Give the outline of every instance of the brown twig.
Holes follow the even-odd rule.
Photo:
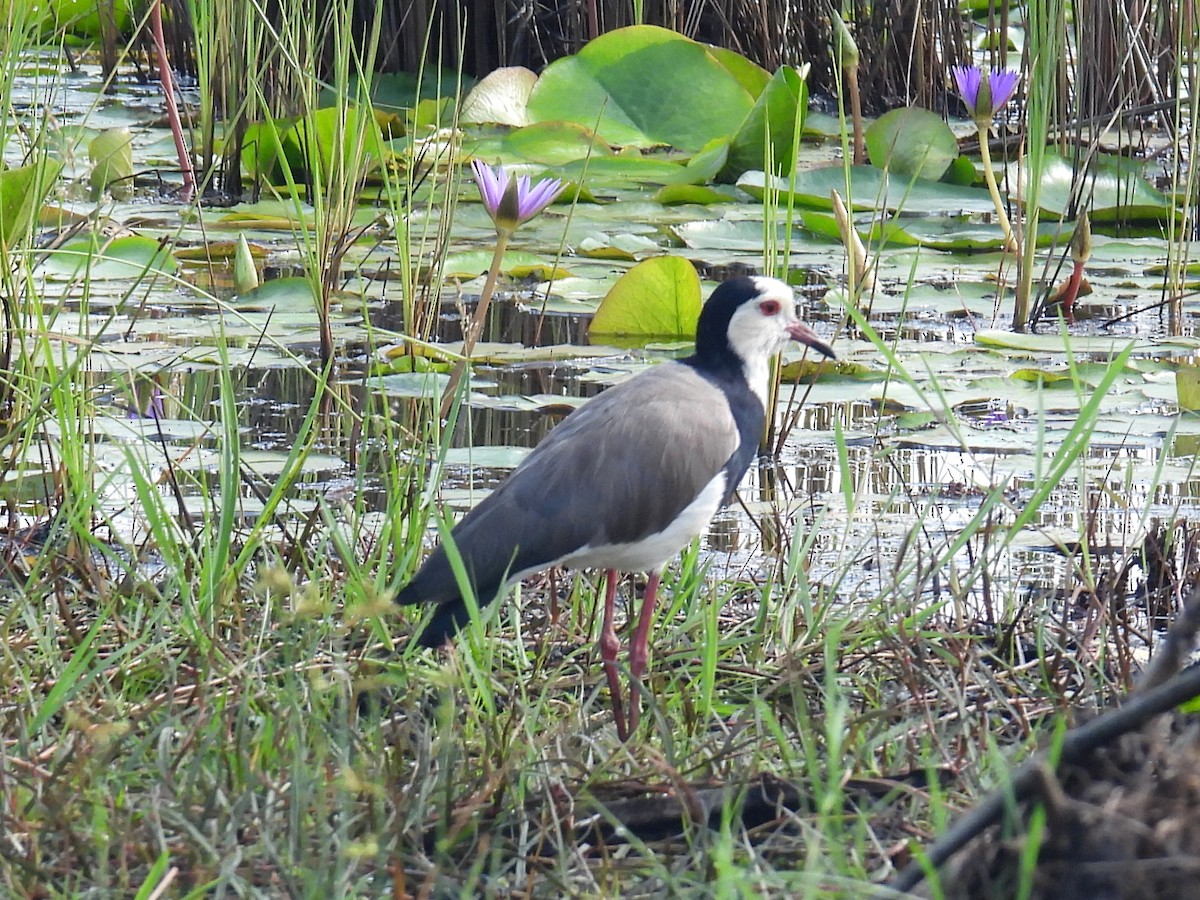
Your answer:
[[[1056,766],[1081,762],[1097,749],[1140,727],[1153,718],[1200,694],[1200,666],[1193,666],[1175,675],[1179,662],[1190,647],[1200,622],[1200,592],[1194,590],[1185,605],[1185,610],[1168,634],[1167,645],[1175,642],[1170,654],[1174,658],[1151,668],[1143,685],[1126,703],[1069,732],[1063,739]],[[896,891],[910,891],[925,878],[927,871],[939,868],[955,853],[990,826],[999,823],[1006,809],[1036,795],[1049,762],[1047,754],[1039,755],[1018,768],[1009,782],[991,794],[957,821],[920,859],[909,864],[889,886]],[[1151,675],[1162,680],[1159,684],[1148,683]]]

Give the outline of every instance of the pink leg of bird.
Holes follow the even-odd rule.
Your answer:
[[[606,589],[602,628],[598,644],[611,695],[614,717],[620,741],[627,741],[629,733],[623,709],[621,684],[618,676],[617,657],[620,645],[614,626],[614,609],[618,578],[616,570],[610,569],[606,571]]]
[[[631,676],[629,726],[630,734],[636,731],[640,715],[641,699],[641,681],[648,659],[648,642],[661,575],[657,571],[649,575],[636,631],[632,640],[630,650],[630,670]]]

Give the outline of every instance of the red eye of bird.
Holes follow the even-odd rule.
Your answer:
[[[773,300],[767,300],[760,303],[760,311],[767,316],[773,316],[778,314],[780,310],[780,302]]]

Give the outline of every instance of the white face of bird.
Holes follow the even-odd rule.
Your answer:
[[[759,291],[756,297],[738,307],[729,321],[728,340],[731,348],[747,365],[756,366],[763,363],[794,340],[811,347],[826,356],[833,356],[832,350],[809,328],[800,321],[797,315],[794,296],[790,287],[777,279],[761,276],[752,279]]]
[[[760,276],[753,279],[758,291],[755,297],[739,306],[730,318],[727,335],[730,348],[742,360],[745,376],[752,390],[766,406],[769,360],[792,341],[800,342],[831,358],[835,355],[831,347],[797,317],[794,295],[790,287],[777,279]]]

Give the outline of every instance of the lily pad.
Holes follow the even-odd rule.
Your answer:
[[[513,131],[500,141],[500,149],[505,156],[518,158],[541,165],[552,166],[587,158],[613,155],[613,149],[589,129],[579,124],[566,122],[547,122],[532,125]]]
[[[795,150],[798,146],[808,102],[806,79],[807,66],[803,71],[784,65],[771,78],[732,139],[726,163],[721,173],[721,180],[733,182],[745,171],[763,169],[771,163],[773,174],[791,173],[795,165]]]
[[[590,335],[656,338],[672,337],[685,338],[694,334],[701,306],[700,279],[693,265],[682,257],[662,256],[646,260],[633,267],[616,283],[602,302],[591,324]]]
[[[1110,354],[1115,356],[1132,343],[1138,343],[1145,349],[1153,349],[1152,344],[1129,337],[1111,337],[1072,335],[1067,333],[1029,334],[998,330],[982,330],[975,333],[976,344],[990,348],[1037,353]]]
[[[544,70],[529,99],[529,113],[537,121],[559,120],[574,122],[594,129],[613,144],[647,147],[662,144],[697,151],[712,139],[730,134],[748,116],[755,99],[745,85],[747,65],[740,65],[737,75],[705,46],[666,29],[643,25],[614,30],[588,43],[578,54],[557,60]]]
[[[281,311],[315,311],[315,296],[313,286],[309,279],[298,276],[289,276],[268,281],[235,297],[232,302],[239,309],[269,309]]]
[[[41,209],[45,199],[63,167],[59,162],[47,160],[43,162],[0,171],[0,246],[12,248],[26,235],[34,217]]]
[[[902,107],[887,112],[868,126],[865,132],[865,143],[872,165],[902,176],[914,176],[935,181],[941,178],[958,155],[957,140],[942,118],[928,110],[916,107]]]
[[[446,452],[445,461],[447,465],[462,465],[485,468],[508,469],[516,468],[532,450],[528,448],[511,446],[476,446],[472,447],[452,448]]]
[[[527,251],[506,251],[501,262],[501,270],[504,274],[521,279],[534,276],[543,281],[569,276],[570,272],[564,268],[555,266],[552,262]],[[442,265],[442,277],[448,279],[472,279],[486,273],[490,268],[494,255],[492,251],[479,250],[453,253],[447,255]]]
[[[464,124],[492,123],[520,127],[531,123],[527,107],[530,94],[538,78],[536,73],[522,66],[501,67],[487,74],[467,95],[460,108],[459,120]]]
[[[88,146],[89,158],[93,167],[89,177],[93,200],[99,199],[106,190],[110,190],[115,198],[122,199],[129,194],[134,174],[132,144],[132,134],[128,128],[121,127],[106,130],[90,141]]]
[[[85,272],[91,280],[130,279],[149,273],[174,273],[178,267],[168,245],[152,238],[135,235],[126,235],[101,244],[96,235],[89,235],[68,242],[48,255],[38,270],[47,275],[65,280],[74,278]]]
[[[1200,411],[1200,367],[1192,366],[1186,366],[1179,369],[1176,380],[1177,401],[1181,409],[1191,412]]]
[[[995,212],[989,193],[983,189],[953,185],[916,178],[900,177],[873,166],[850,166],[849,175],[843,166],[824,166],[797,173],[793,185],[787,180],[758,171],[747,172],[738,179],[738,187],[760,200],[765,195],[767,184],[780,193],[782,203],[790,195],[795,202],[822,209],[831,209],[830,193],[836,188],[853,210],[880,210],[949,214]]]
[[[1161,220],[1181,214],[1170,199],[1147,182],[1143,176],[1144,164],[1121,157],[1101,154],[1089,164],[1084,172],[1078,172],[1071,161],[1055,153],[1047,152],[1040,175],[1039,206],[1044,212],[1062,217],[1073,211],[1072,200],[1080,207],[1087,209],[1092,223],[1144,219]]]

